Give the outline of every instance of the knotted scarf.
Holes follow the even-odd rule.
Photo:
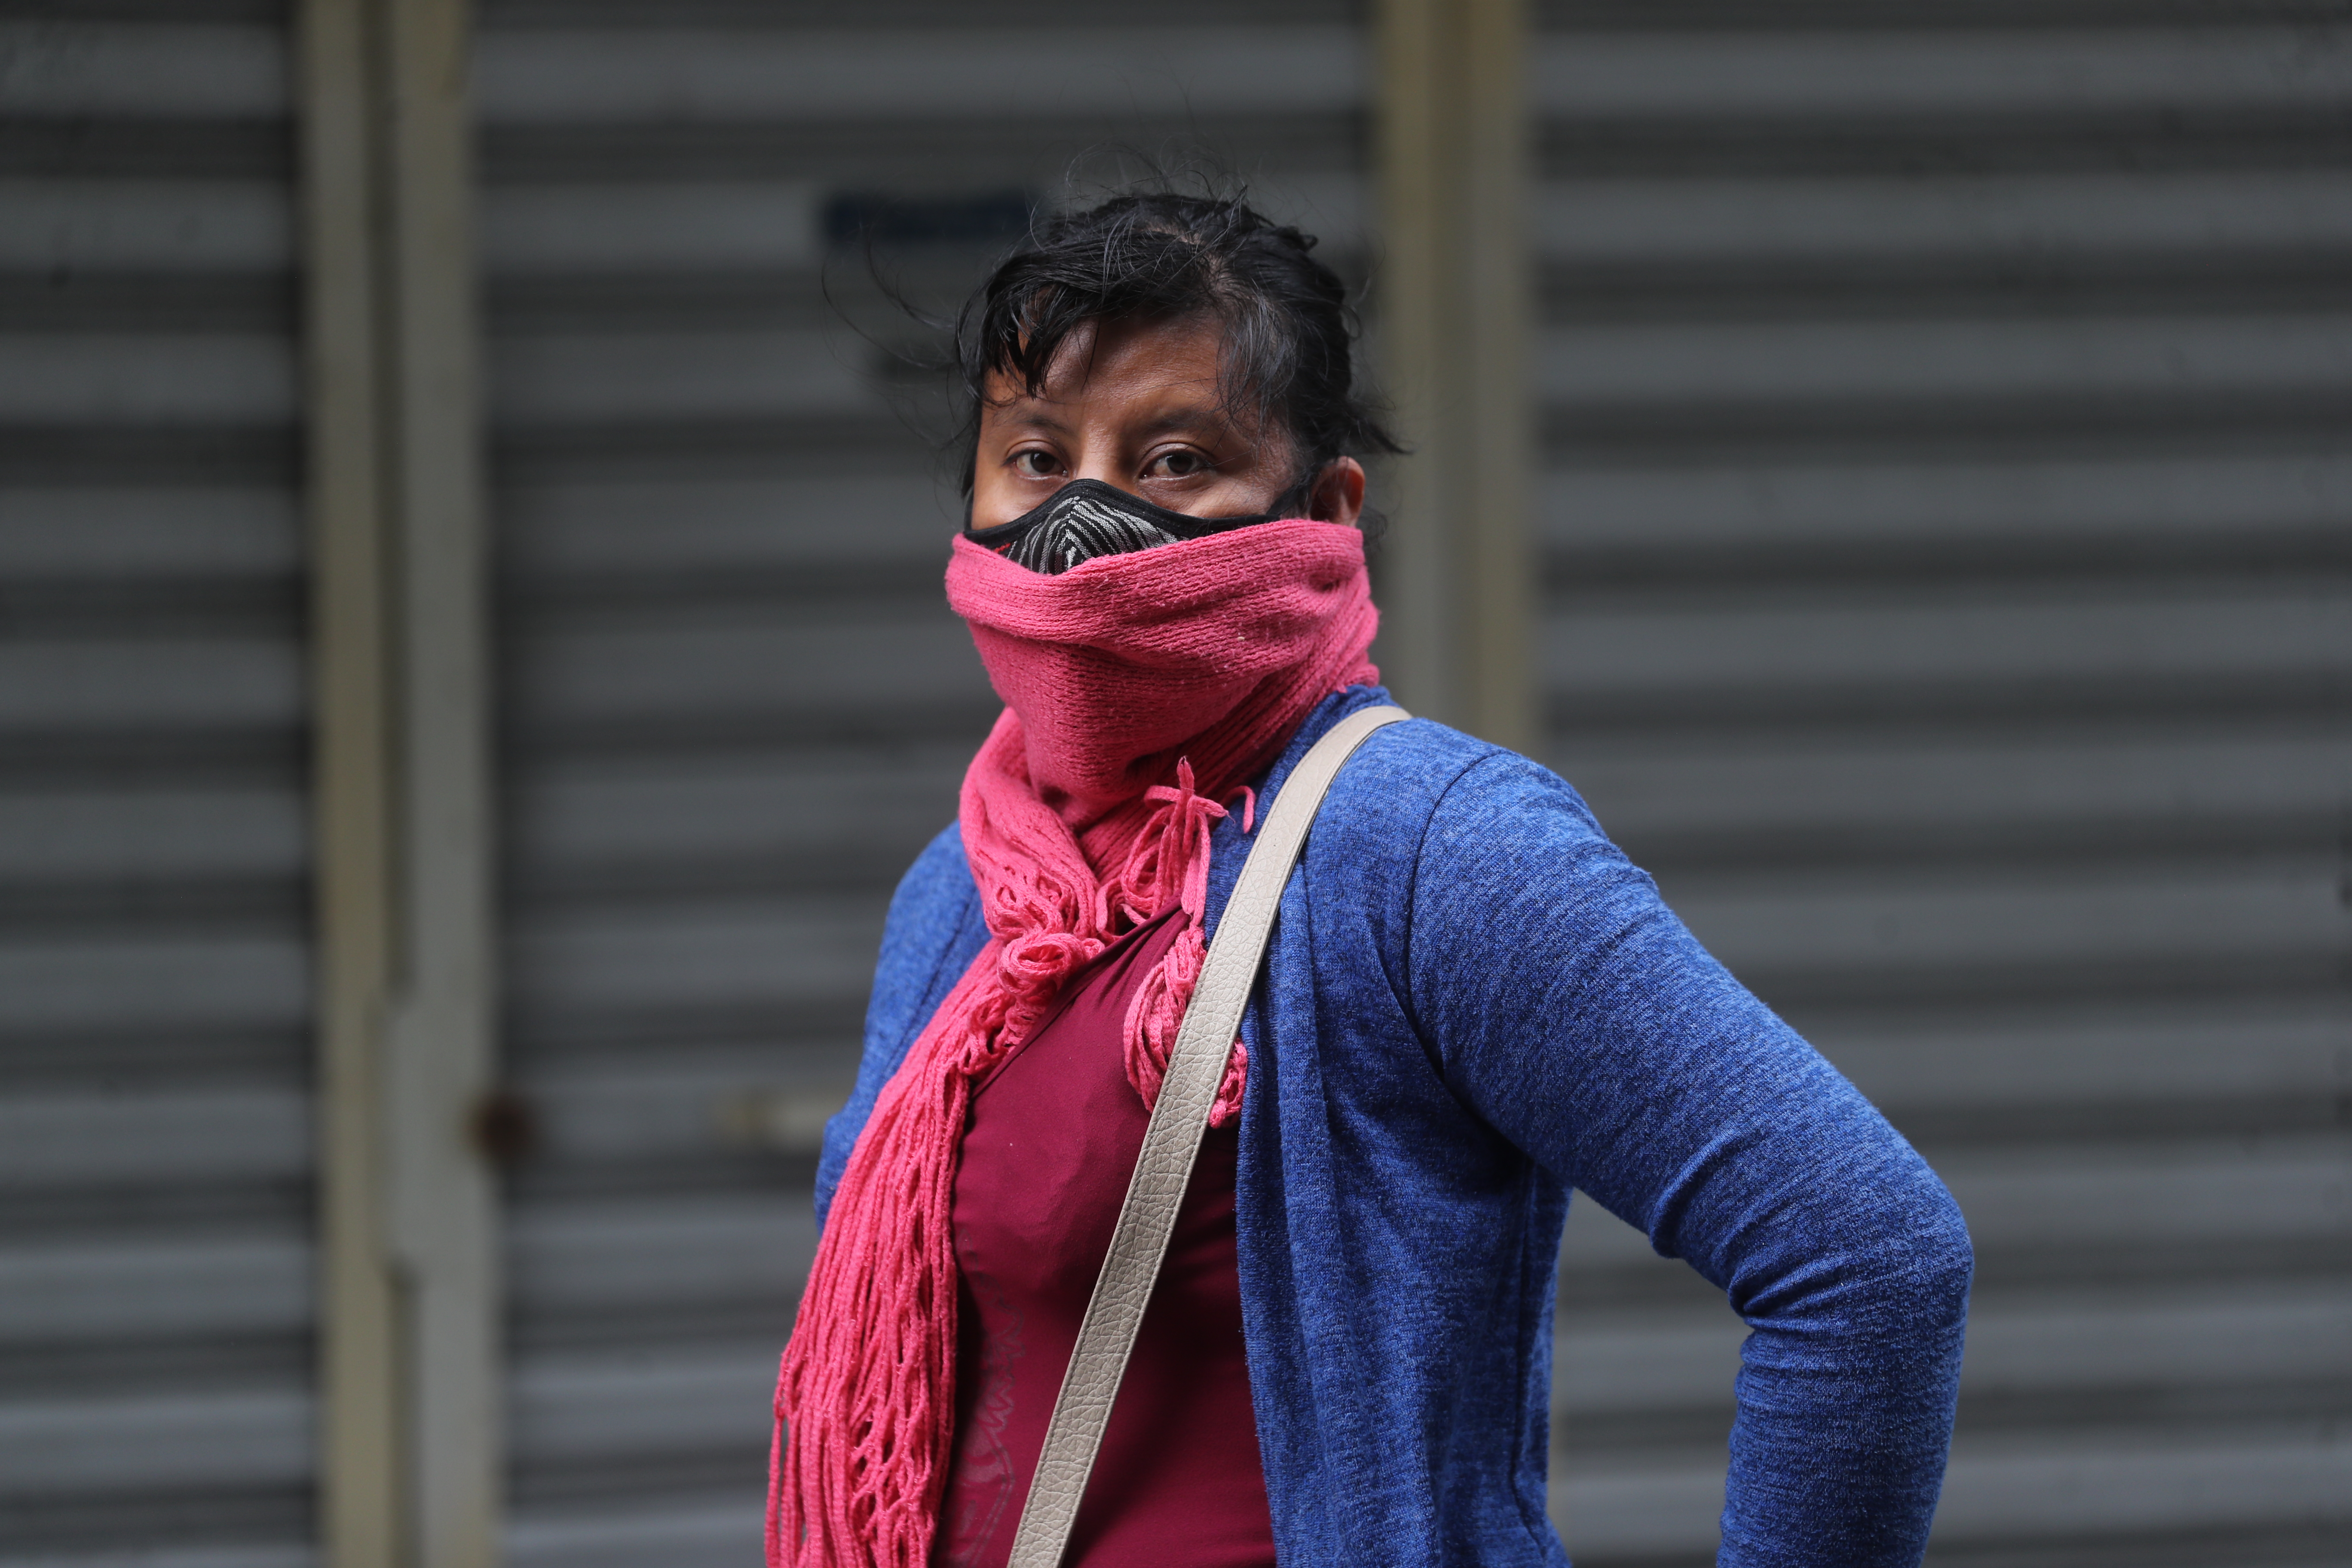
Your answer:
[[[1062,983],[1129,931],[1181,904],[1184,929],[1139,992],[1123,1026],[1128,1079],[1150,1105],[1202,965],[1211,828],[1327,694],[1378,677],[1365,656],[1375,628],[1360,533],[1341,525],[1288,519],[1084,562],[1056,575],[1040,574],[960,537],[946,574],[950,603],[967,621],[1004,710],[968,769],[960,795],[960,832],[991,938],[919,1034],[878,1098],[838,1186],[780,1374],[767,1537],[769,1568],[926,1568],[952,1442],[958,1279],[950,1227],[955,1166],[971,1088],[1047,1018]],[[1212,1121],[1227,1121],[1239,1109],[1247,1058],[1236,1041]]]

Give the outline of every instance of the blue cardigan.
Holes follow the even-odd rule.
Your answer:
[[[1375,733],[1339,776],[1289,885],[1243,1036],[1251,1052],[1237,1175],[1238,1257],[1248,1364],[1278,1556],[1286,1568],[1565,1563],[1545,1510],[1552,1313],[1558,1247],[1570,1187],[1580,1188],[1720,1288],[1748,1323],[1718,1563],[1742,1568],[1917,1564],[1938,1493],[1954,1408],[1972,1254],[1960,1215],[1937,1175],[1856,1090],[1703,950],[1561,779],[1522,757],[1418,719]],[[927,847],[900,886],[888,915],[855,1095],[828,1127],[816,1192],[820,1223],[856,1136],[912,1040],[986,939],[973,884],[952,827]],[[1267,777],[1265,799],[1330,723],[1387,694],[1357,687],[1320,704]],[[1237,812],[1217,826],[1212,861],[1211,931],[1247,852]]]

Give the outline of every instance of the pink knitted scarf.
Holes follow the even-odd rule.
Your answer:
[[[841,1180],[781,1370],[767,1536],[769,1568],[926,1568],[952,1439],[958,1278],[950,1227],[954,1173],[971,1088],[1045,1018],[1062,982],[1129,930],[1181,904],[1186,927],[1138,995],[1124,1025],[1128,1079],[1150,1104],[1206,951],[1202,931],[1211,830],[1227,798],[1271,762],[1323,696],[1378,676],[1365,656],[1375,628],[1360,534],[1343,526],[1294,519],[1087,562],[1059,575],[1039,574],[959,538],[946,577],[950,602],[967,620],[1004,710],[971,765],[961,791],[960,830],[991,939],[930,1019],[880,1095]],[[1221,1123],[1238,1110],[1247,1061],[1237,1041],[1213,1115]]]

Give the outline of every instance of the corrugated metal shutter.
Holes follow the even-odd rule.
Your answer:
[[[304,767],[289,137],[283,7],[181,0],[174,4],[15,7],[0,32],[0,1563],[290,1565],[312,1561],[311,1246]]]
[[[743,1563],[756,1548],[772,1371],[810,1252],[814,1132],[846,1086],[887,891],[920,844],[953,816],[954,785],[994,706],[938,579],[955,511],[930,450],[894,414],[884,356],[839,326],[820,286],[829,234],[878,213],[890,262],[950,291],[975,279],[999,214],[1056,188],[1073,153],[1107,139],[1158,153],[1172,134],[1194,135],[1341,238],[1358,227],[1363,60],[1358,28],[1337,5],[1209,5],[1164,28],[1107,26],[1093,6],[599,4],[495,0],[485,9],[480,76],[503,634],[509,1066],[542,1131],[509,1187],[515,1563]],[[832,283],[868,304],[858,255],[842,255]]]
[[[2352,34],[2333,5],[1589,5],[1550,6],[1534,65],[1541,112],[1548,612],[1543,647],[1557,763],[1706,940],[1876,1099],[1947,1175],[1972,1222],[1980,1264],[1959,1432],[1931,1562],[2024,1564],[2314,1563],[2352,1559],[2351,1011],[2346,987],[2352,506]],[[1711,1562],[1738,1328],[1704,1284],[1588,1207],[1566,1266],[1555,1507],[1580,1563]]]

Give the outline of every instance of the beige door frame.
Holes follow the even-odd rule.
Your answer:
[[[1528,24],[1524,0],[1380,0],[1376,7],[1376,157],[1381,248],[1375,276],[1377,357],[1411,456],[1395,464],[1391,529],[1380,563],[1383,669],[1404,705],[1514,749],[1534,750],[1541,730],[1531,637],[1538,558],[1530,536],[1536,436],[1529,353],[1537,324],[1525,215],[1529,196]]]
[[[495,984],[485,519],[467,74],[471,21],[464,0],[301,0],[295,61],[299,131],[318,946],[321,1536],[331,1568],[491,1568],[499,1557],[503,1443],[496,1191],[477,1129],[495,1078]]]

